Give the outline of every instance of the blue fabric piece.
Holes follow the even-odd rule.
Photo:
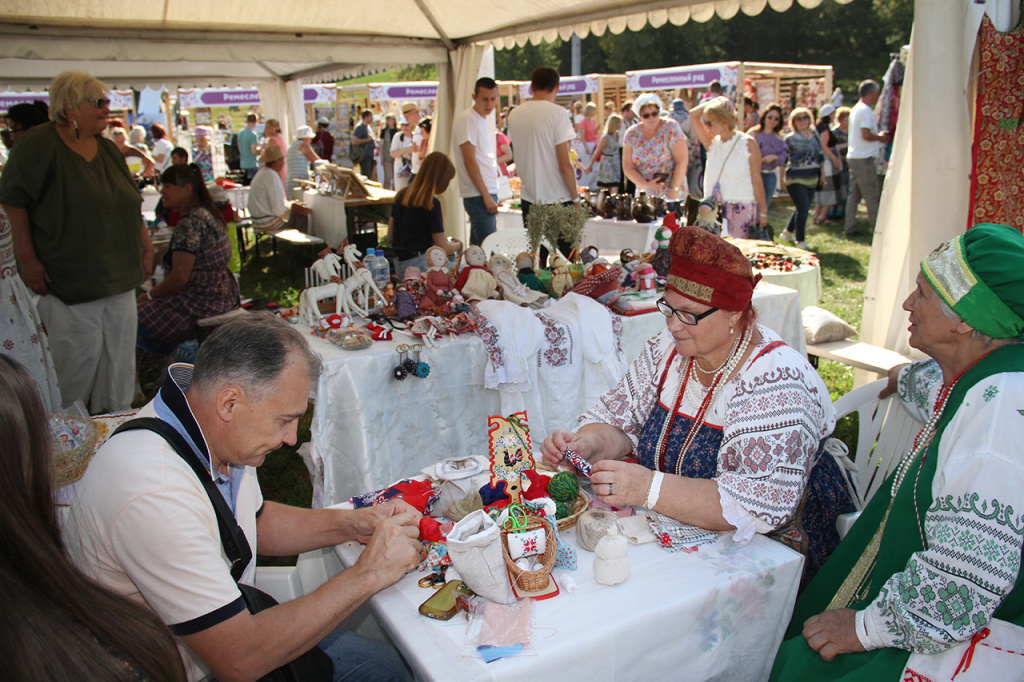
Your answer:
[[[412,678],[411,673],[396,650],[388,644],[377,640],[365,638],[348,631],[339,628],[331,631],[317,646],[330,656],[334,664],[334,682],[409,682]]]
[[[480,646],[476,649],[483,659],[488,663],[504,658],[513,656],[521,653],[523,647],[522,643],[514,645],[502,647]]]
[[[505,491],[508,482],[503,480],[498,482],[493,488],[490,484],[483,485],[479,490],[483,504],[485,507],[497,502],[512,499]]]

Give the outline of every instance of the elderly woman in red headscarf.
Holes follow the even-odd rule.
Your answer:
[[[617,506],[642,505],[658,513],[663,524],[678,522],[716,531],[734,531],[733,539],[742,543],[763,532],[806,554],[805,580],[814,574],[839,541],[834,524],[839,513],[854,511],[836,461],[823,450],[836,422],[827,387],[802,354],[784,344],[776,333],[756,323],[756,313],[751,303],[755,282],[750,263],[736,247],[697,227],[683,227],[674,234],[670,243],[672,260],[664,297],[657,302],[668,327],[650,340],[621,382],[581,417],[576,432],[556,431],[541,445],[545,464],[559,466],[568,448],[594,464],[591,481],[599,500]],[[636,463],[622,459],[633,454]]]

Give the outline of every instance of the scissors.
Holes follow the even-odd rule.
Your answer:
[[[422,578],[418,581],[418,586],[425,588],[430,587],[436,590],[441,589],[445,584],[445,572],[443,569],[437,572],[432,573]]]

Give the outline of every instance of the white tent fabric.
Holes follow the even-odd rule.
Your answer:
[[[931,0],[917,3],[915,10],[927,4],[927,10],[916,13],[895,141],[894,160],[885,183],[872,249],[861,328],[862,341],[909,354],[906,314],[901,309],[902,302],[912,290],[921,260],[941,242],[964,232],[967,223],[971,162],[972,99],[971,92],[971,64],[984,6],[952,0]],[[856,383],[864,383],[874,376],[859,372]]]

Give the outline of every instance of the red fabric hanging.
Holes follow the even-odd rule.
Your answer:
[[[1024,231],[1024,25],[1009,33],[1000,33],[988,17],[984,16],[980,32],[980,65],[977,80],[978,92],[975,116],[976,123],[972,153],[973,167],[971,201],[968,227],[979,223],[988,222],[1007,224]]]

